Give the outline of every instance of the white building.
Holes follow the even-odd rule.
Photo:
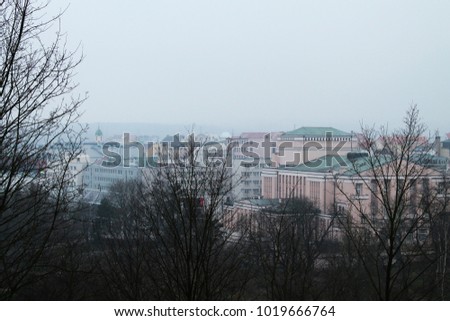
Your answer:
[[[261,173],[262,169],[270,164],[270,156],[273,151],[271,147],[263,145],[267,140],[275,142],[280,133],[250,132],[245,132],[237,136],[235,136],[229,139],[229,144],[235,145],[232,150],[232,156],[233,190],[232,194],[233,200],[237,200],[259,198],[261,195]]]
[[[129,162],[129,166],[125,167],[123,162],[116,167],[105,166],[107,158],[102,151],[102,146],[96,143],[88,143],[84,144],[84,152],[68,165],[73,177],[73,187],[83,191],[83,197],[86,202],[99,204],[101,200],[106,194],[114,183],[121,181],[127,181],[136,179],[140,177],[141,169],[137,166],[137,162],[134,158]],[[120,147],[115,150],[118,154],[122,154],[122,148]]]

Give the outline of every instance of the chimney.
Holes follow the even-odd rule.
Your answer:
[[[441,141],[440,137],[438,133],[436,133],[434,144],[434,147],[435,155],[439,157],[441,156]]]

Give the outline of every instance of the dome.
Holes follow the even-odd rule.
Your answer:
[[[220,136],[220,138],[224,139],[225,138],[229,138],[233,136],[228,132],[224,131],[226,132],[222,132]]]
[[[95,136],[103,136],[103,134],[101,130],[99,129],[101,128],[98,128],[95,133]]]

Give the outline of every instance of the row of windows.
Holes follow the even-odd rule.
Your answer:
[[[279,178],[279,197],[282,198],[295,197],[299,197],[304,194],[304,189],[305,179],[302,179],[302,177],[298,177],[289,175],[280,175]]]
[[[133,175],[133,173],[136,171],[130,170],[115,169],[99,168],[94,168],[94,172],[99,173],[117,174],[127,173],[128,171],[128,174]]]
[[[409,188],[413,194],[417,193],[417,181],[410,183],[410,188],[407,186],[405,186],[404,179],[399,179],[396,187],[402,190],[404,189],[408,190]],[[444,182],[437,182],[437,194],[446,194],[448,188]],[[364,187],[364,183],[355,183],[355,192],[356,196],[363,196]],[[424,178],[421,180],[422,190],[425,192],[429,191],[430,187],[430,182],[428,178]],[[390,193],[392,184],[393,182],[390,180],[386,180],[384,183],[384,193]],[[370,186],[370,192],[375,192],[379,189],[376,181],[372,179]]]
[[[248,155],[244,155],[241,153],[252,152],[262,152],[267,150],[261,146],[260,148],[258,144],[258,147],[246,147],[242,148],[242,147],[233,148],[233,156],[237,158],[238,157],[249,157]],[[271,147],[270,149],[271,153],[275,153],[277,152],[277,148],[275,147]]]
[[[255,180],[251,181],[247,180],[249,181],[244,181],[244,185],[248,185],[247,186],[253,183],[255,185],[260,185],[260,181],[259,180]]]
[[[258,176],[258,177],[261,176],[261,172],[242,172],[241,175],[243,177]]]
[[[118,178],[106,177],[94,177],[93,181],[108,182],[113,182],[111,183],[116,182],[122,180]]]
[[[118,181],[124,179],[124,177],[110,176],[93,176],[92,179],[92,181],[108,181],[110,182],[115,181],[113,182]],[[88,175],[84,175],[84,179],[88,181],[91,177]],[[135,176],[135,173],[131,172],[129,173],[129,177]]]
[[[336,137],[332,136],[328,137],[324,136],[319,136],[321,137],[303,137],[303,140],[306,141],[351,141],[352,139],[352,138],[348,136],[340,137]],[[288,141],[292,141],[292,139],[290,138],[288,139],[283,139],[281,140]],[[296,138],[295,140],[297,140]]]

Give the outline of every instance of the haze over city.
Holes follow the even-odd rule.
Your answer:
[[[350,321],[362,318],[416,320],[447,313],[450,296],[450,127],[448,122],[450,97],[450,1],[263,0],[183,0],[120,1],[1,0],[0,9],[0,310],[4,320],[59,320],[68,314],[73,320],[110,319],[122,316],[167,317],[336,317]],[[401,303],[378,305],[370,301],[392,301]],[[76,301],[103,301],[84,306]],[[427,305],[417,301],[443,301]]]
[[[430,131],[447,132],[450,100],[450,37],[449,2],[441,1],[255,1],[201,1],[94,1],[58,1],[50,4],[49,13],[67,8],[62,21],[62,29],[67,32],[70,46],[75,47],[80,43],[85,57],[78,70],[79,92],[89,91],[89,98],[83,106],[85,113],[81,120],[93,124],[104,122],[137,122],[180,125],[180,130],[195,124],[199,127],[214,126],[223,131],[238,132],[248,130],[289,130],[302,126],[333,126],[347,131],[359,129],[360,123],[399,126],[405,112],[411,104],[417,104]]]

